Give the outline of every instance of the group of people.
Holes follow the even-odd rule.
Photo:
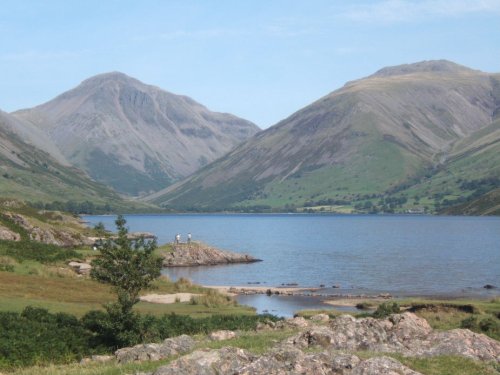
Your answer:
[[[175,243],[177,244],[181,243],[181,236],[180,234],[176,234],[175,239]],[[191,241],[192,237],[191,233],[188,233],[187,236],[187,243],[189,244]]]

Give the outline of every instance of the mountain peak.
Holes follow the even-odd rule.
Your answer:
[[[104,73],[96,75],[87,79],[82,82],[82,85],[99,85],[106,82],[116,82],[129,83],[133,82],[140,83],[137,79],[131,77],[121,72],[114,71],[112,72]]]
[[[471,72],[474,70],[447,60],[431,60],[427,61],[423,61],[415,63],[386,67],[379,70],[370,77],[383,77],[396,76],[417,73],[427,73],[431,72],[436,73],[448,73]]]

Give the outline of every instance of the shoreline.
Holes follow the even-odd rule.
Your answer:
[[[395,300],[409,299],[440,300],[448,301],[453,300],[487,300],[493,298],[500,297],[500,293],[494,296],[472,294],[461,295],[452,293],[434,294],[424,294],[406,293],[396,294],[375,292],[371,293],[320,293],[325,288],[317,287],[280,286],[276,287],[260,286],[224,286],[202,285],[202,287],[216,290],[221,293],[231,296],[272,295],[287,297],[291,297],[298,296],[319,299],[321,303],[334,307],[355,307],[358,303],[371,301],[375,303],[380,303]]]

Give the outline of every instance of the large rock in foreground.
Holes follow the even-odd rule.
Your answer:
[[[324,375],[328,374],[337,375],[359,375],[382,374],[407,375],[422,375],[405,366],[396,360],[388,357],[376,357],[363,361],[358,356],[327,351],[316,353],[304,353],[298,349],[287,347],[279,348],[258,358],[244,349],[226,347],[218,350],[199,350],[176,360],[171,363],[156,370],[152,375],[228,375],[239,374],[268,375],[307,374]]]
[[[378,320],[371,318],[364,318],[356,319],[349,315],[340,316],[325,326],[314,326],[289,339],[288,343],[302,349],[317,346],[330,349],[354,351],[365,350],[386,353],[400,353],[406,356],[421,357],[430,357],[444,355],[456,355],[478,360],[500,362],[500,342],[481,334],[475,333],[467,329],[456,329],[448,331],[433,331],[425,319],[408,312],[401,314],[395,314],[384,320]]]
[[[172,245],[172,251],[162,253],[164,258],[163,263],[163,267],[181,267],[190,266],[213,265],[239,263],[249,263],[262,261],[249,255],[220,250],[199,242],[192,242],[190,243],[182,243]]]
[[[385,319],[362,318],[358,319],[347,315],[327,320],[320,317],[306,321],[302,318],[288,319],[268,329],[287,330],[293,327],[296,334],[280,342],[264,354],[257,355],[240,348],[227,346],[220,349],[199,348],[210,341],[211,337],[193,339],[185,335],[165,340],[162,344],[147,344],[118,350],[115,355],[119,363],[170,358],[174,359],[167,365],[158,367],[154,372],[136,373],[136,375],[297,375],[313,374],[322,375],[421,375],[392,357],[390,353],[399,353],[406,357],[460,356],[483,362],[500,363],[500,342],[483,335],[474,333],[466,329],[457,329],[449,331],[434,331],[425,320],[409,312],[401,314],[395,314]],[[234,332],[223,337],[229,342],[234,336]]]

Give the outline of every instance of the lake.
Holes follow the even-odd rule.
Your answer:
[[[155,234],[160,244],[172,242],[176,233],[180,233],[184,242],[189,231],[193,238],[222,249],[249,254],[264,261],[250,264],[165,269],[164,273],[173,279],[186,277],[199,284],[244,286],[257,283],[261,286],[279,286],[285,284],[315,287],[324,285],[324,293],[357,294],[390,293],[397,296],[492,296],[498,294],[498,290],[487,290],[482,287],[487,284],[500,286],[500,217],[457,217],[406,215],[323,215],[301,214],[173,214],[169,215],[126,215],[126,221],[131,231],[147,231]],[[91,226],[102,221],[108,229],[114,229],[114,216],[84,216]],[[266,310],[266,302],[260,297],[259,310]],[[270,312],[274,306],[268,297]],[[293,303],[304,306],[300,301]],[[282,301],[273,297],[273,301]]]

